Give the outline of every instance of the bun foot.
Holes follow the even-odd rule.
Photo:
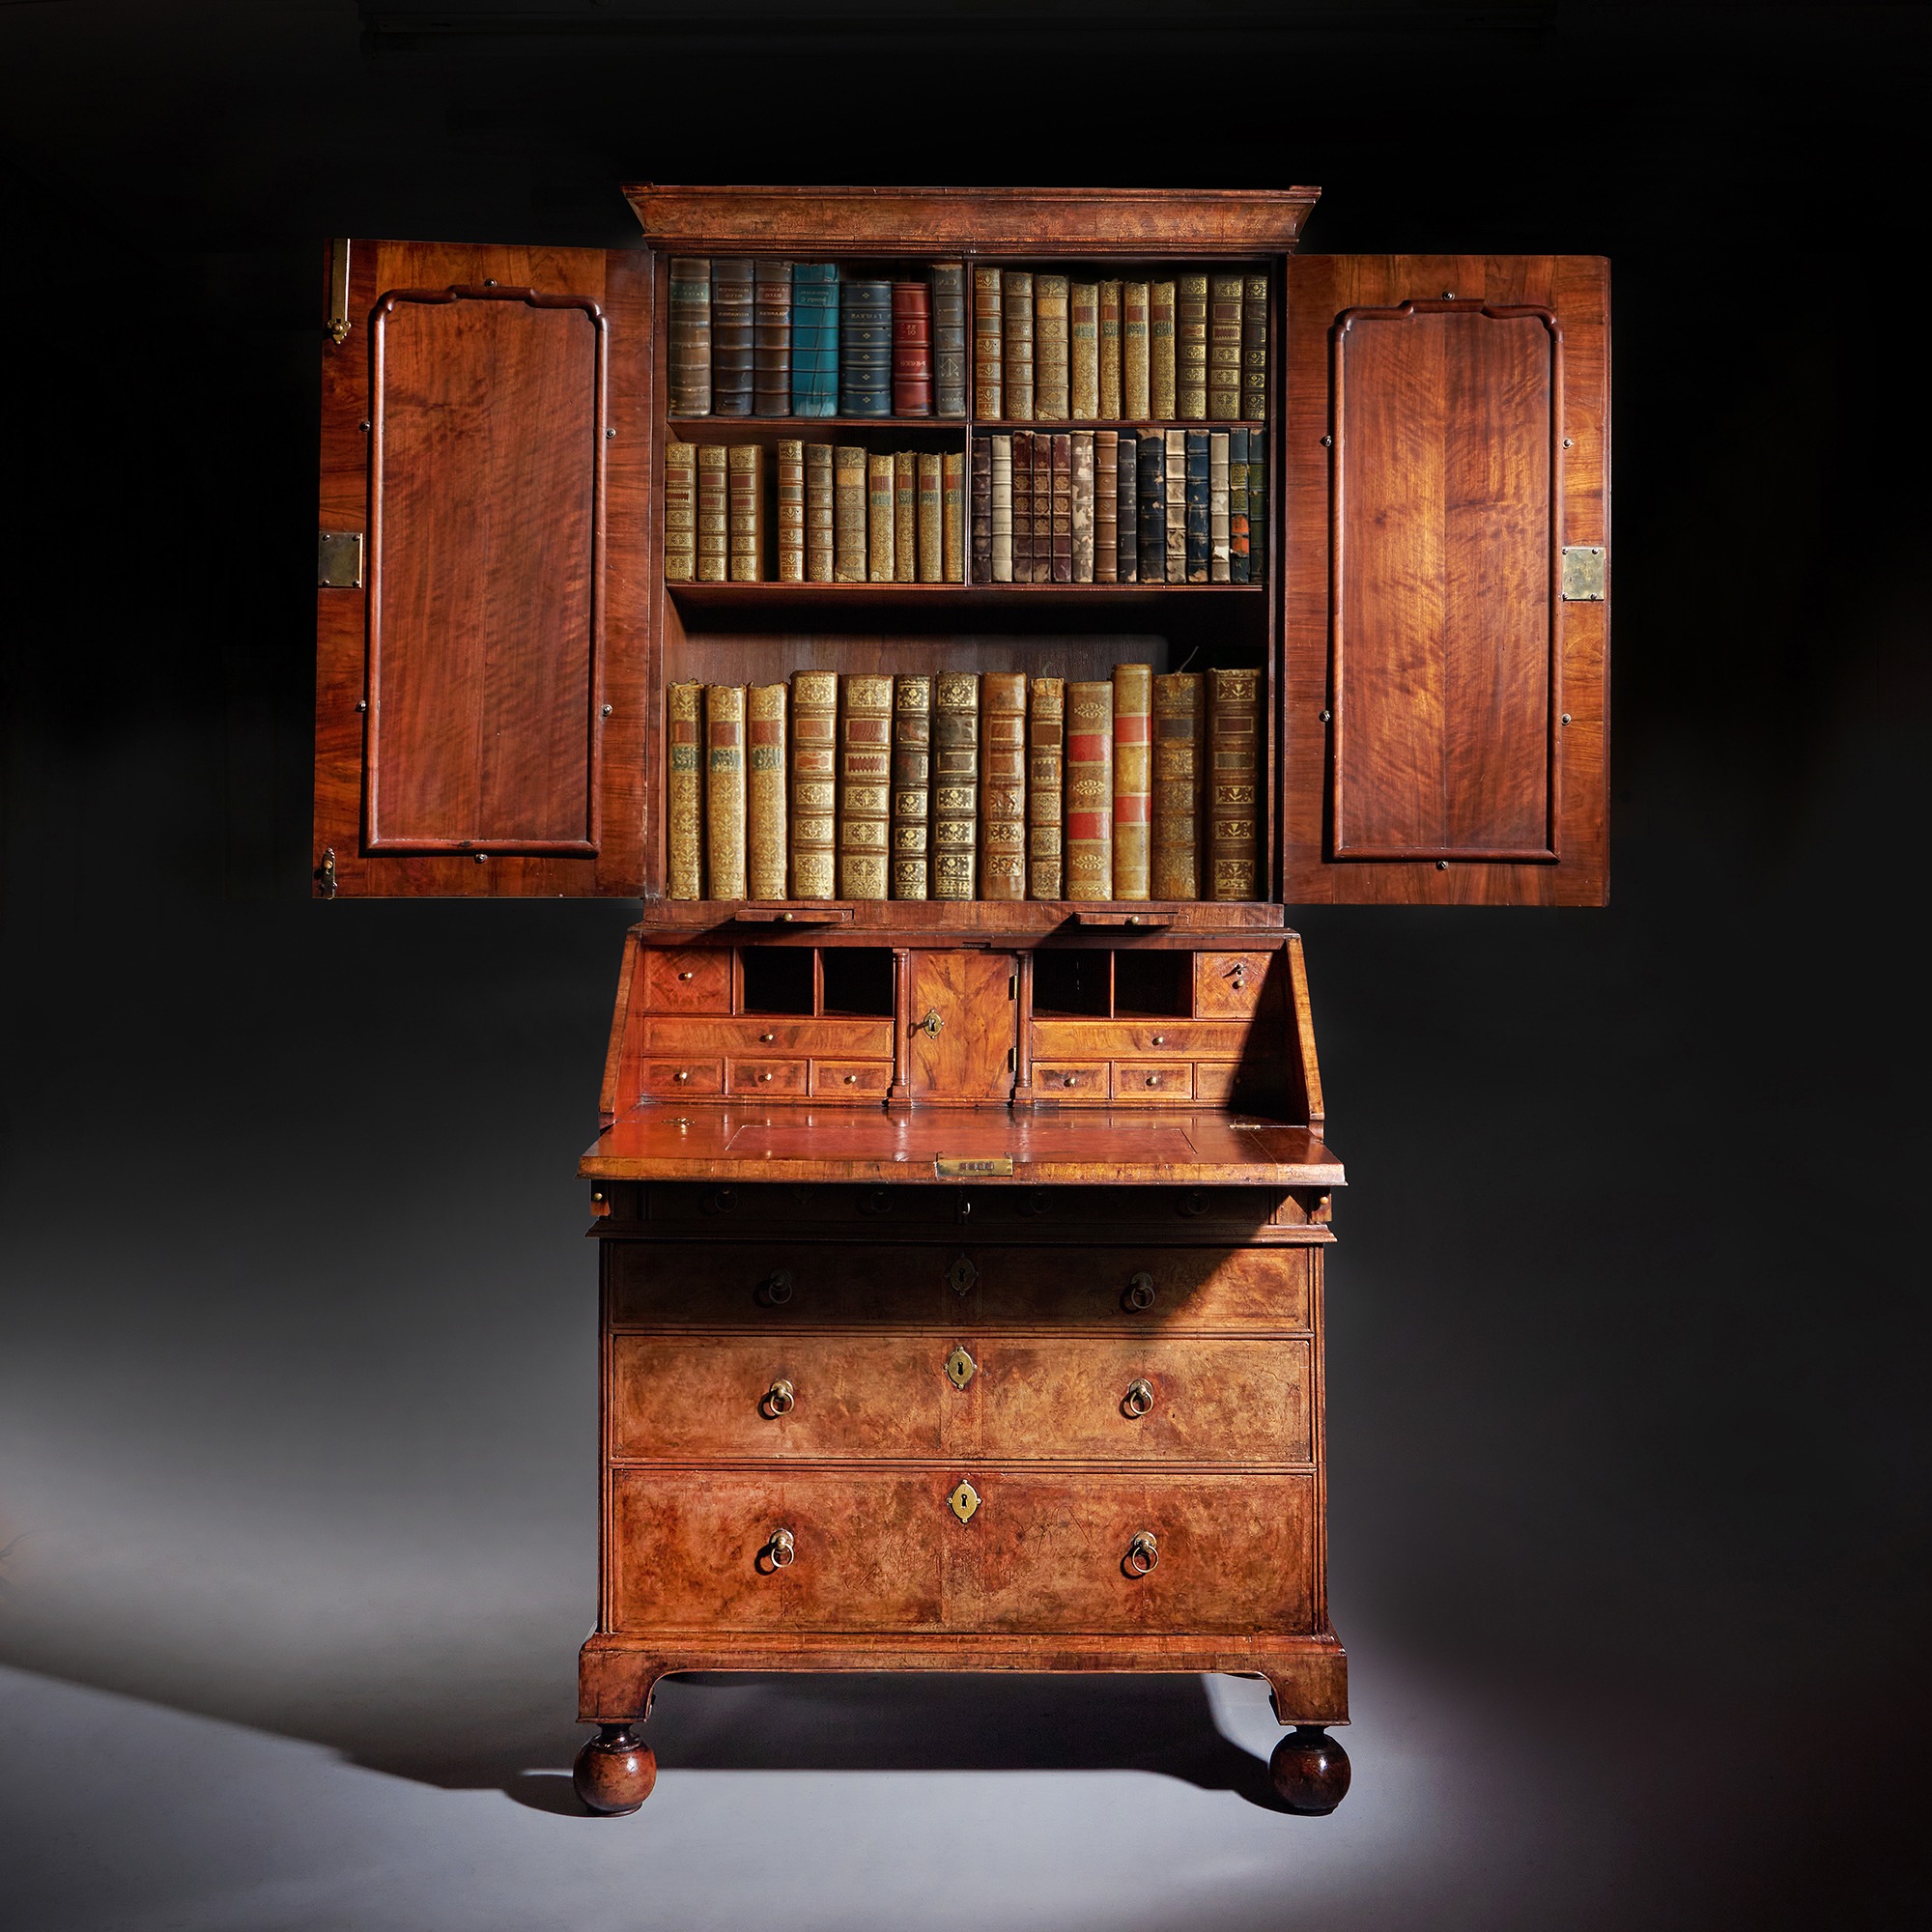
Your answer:
[[[602,1815],[624,1815],[637,1811],[653,1789],[657,1768],[653,1750],[636,1740],[628,1723],[602,1723],[596,1737],[585,1742],[574,1762],[573,1780],[578,1797],[589,1811]]]
[[[1331,1812],[1339,1805],[1350,1786],[1351,1763],[1340,1743],[1316,1725],[1297,1725],[1276,1745],[1268,1765],[1275,1791],[1290,1807],[1301,1813],[1321,1816]]]

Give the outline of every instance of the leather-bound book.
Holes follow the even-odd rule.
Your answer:
[[[729,501],[727,446],[723,444],[701,444],[697,446],[697,515],[696,549],[698,582],[725,582],[729,573]]]
[[[1268,281],[1265,273],[1246,277],[1242,320],[1242,405],[1240,414],[1253,423],[1266,419],[1268,339]]]
[[[1117,509],[1118,540],[1118,582],[1138,582],[1139,536],[1138,492],[1139,443],[1134,432],[1123,430],[1119,434]]]
[[[1229,433],[1229,541],[1230,582],[1240,584],[1249,582],[1249,537],[1247,473],[1248,432],[1243,428]]]
[[[754,263],[749,258],[712,259],[712,413],[718,415],[748,415],[753,412],[754,394]]]
[[[1012,498],[1011,507],[1011,582],[1018,583],[1032,582],[1033,432],[1015,431],[1010,436]]]
[[[795,264],[792,276],[791,376],[792,413],[799,416],[829,417],[838,413],[839,275],[836,264]]]
[[[806,479],[803,441],[781,438],[776,450],[776,539],[779,581],[795,582],[807,581]]]
[[[1035,362],[1034,417],[1038,420],[1065,421],[1070,413],[1070,355],[1068,277],[1057,274],[1035,274]]]
[[[930,289],[924,281],[896,281],[892,284],[893,323],[893,414],[899,416],[923,416],[932,414],[932,380]]]
[[[994,461],[990,438],[980,436],[973,439],[972,449],[972,495],[970,550],[973,582],[981,583],[994,582],[993,554],[994,539]]]
[[[788,869],[786,735],[788,688],[782,683],[747,689],[748,895],[758,900],[785,898]]]
[[[1150,583],[1165,582],[1166,572],[1165,470],[1165,433],[1156,430],[1141,434],[1137,440],[1138,468],[1137,511],[1139,537],[1138,581]]]
[[[933,898],[969,901],[975,897],[979,779],[979,674],[972,672],[940,672],[934,679],[931,847]]]
[[[1150,371],[1149,419],[1163,422],[1176,418],[1176,283],[1172,281],[1151,283],[1149,321]]]
[[[1208,435],[1208,582],[1231,582],[1231,493],[1229,434],[1224,431],[1210,431]]]
[[[927,899],[930,895],[929,845],[930,749],[933,677],[928,673],[901,674],[895,678],[893,711],[890,891],[893,899]]]
[[[1094,507],[1092,548],[1092,582],[1111,583],[1117,582],[1118,554],[1118,433],[1109,429],[1094,432],[1093,474]]]
[[[1201,752],[1205,723],[1205,683],[1200,673],[1172,673],[1153,677],[1152,814],[1150,890],[1154,900],[1192,900],[1200,897],[1199,829],[1201,795]]]
[[[1249,901],[1257,897],[1259,732],[1259,672],[1252,669],[1208,671],[1208,898],[1219,902]]]
[[[985,900],[1015,901],[1026,898],[1026,673],[987,671],[980,678],[981,778],[980,782],[979,896]]]
[[[1072,485],[1070,434],[1063,432],[1051,436],[1051,520],[1050,581],[1056,583],[1071,582],[1072,556]]]
[[[838,677],[834,671],[799,670],[792,675],[790,823],[791,866],[791,896],[800,899],[831,899],[835,895],[836,833]]]
[[[668,317],[670,413],[675,416],[707,416],[712,410],[710,259],[706,258],[671,258],[668,264],[669,298]]]
[[[1122,411],[1123,419],[1142,423],[1151,417],[1150,382],[1150,291],[1148,282],[1130,281],[1123,284],[1122,319]]]
[[[664,569],[667,582],[692,582],[696,576],[696,446],[673,440],[667,442],[664,470],[665,527],[664,538]]]
[[[1265,573],[1267,535],[1267,479],[1265,435],[1262,429],[1250,429],[1248,439],[1249,582],[1263,582]]]
[[[840,290],[839,349],[840,414],[859,417],[883,417],[892,414],[893,322],[892,283],[884,280],[857,279],[844,283]]]
[[[792,288],[792,264],[788,261],[761,257],[755,261],[753,292],[753,411],[760,417],[781,417],[790,413],[790,374]]]
[[[703,739],[703,685],[696,681],[673,683],[668,687],[668,785],[667,817],[668,866],[667,894],[672,899],[696,900],[702,897]]]
[[[976,266],[974,270],[973,414],[980,421],[1001,420],[1004,409],[1002,305],[1002,270],[995,267]]]
[[[1210,548],[1210,482],[1208,434],[1200,430],[1185,433],[1185,582],[1202,584],[1209,581]]]
[[[747,895],[745,726],[745,688],[741,686],[708,686],[705,693],[706,764],[705,776],[707,871],[707,898],[722,900],[743,900]]]
[[[763,581],[763,448],[758,444],[730,445],[728,451],[728,511],[730,581],[753,582]]]
[[[894,582],[913,582],[918,581],[919,533],[918,528],[918,458],[916,452],[900,451],[894,455]]]
[[[1116,280],[1104,280],[1098,286],[1098,353],[1097,415],[1101,421],[1120,421],[1122,414],[1122,313],[1123,283]]]
[[[807,580],[813,582],[834,582],[836,547],[836,519],[835,446],[813,442],[806,446],[806,541]]]
[[[1006,417],[1012,420],[1032,420],[1036,413],[1035,372],[1035,312],[1034,276],[1030,270],[1006,270],[1003,277],[1002,298],[1003,381]]]
[[[1070,900],[1106,900],[1112,897],[1114,878],[1113,685],[1111,681],[1073,681],[1065,686],[1066,727],[1065,772],[1065,896]]]
[[[1075,282],[1069,286],[1069,413],[1073,420],[1092,421],[1098,418],[1099,285]]]
[[[988,448],[988,582],[1007,583],[1013,582],[1013,533],[1012,436],[1007,433],[975,438],[975,499],[977,505],[979,451],[982,442]],[[975,513],[975,582],[980,581],[977,557],[978,517]]]
[[[1070,476],[1070,582],[1088,583],[1094,582],[1095,510],[1094,439],[1092,431],[1074,431],[1068,435]]]
[[[963,262],[934,264],[931,272],[933,387],[933,411],[939,416],[958,418],[966,414],[967,340]]]
[[[917,582],[935,584],[942,581],[943,535],[942,530],[942,460],[939,452],[922,452],[915,456],[917,474],[916,528]]]
[[[868,518],[867,451],[859,446],[838,445],[835,451],[835,582],[861,582],[867,581],[867,524]]]
[[[1207,416],[1208,318],[1208,277],[1204,274],[1183,274],[1178,278],[1176,320],[1176,415],[1182,420],[1199,421]]]
[[[1187,580],[1187,432],[1178,429],[1165,431],[1166,553],[1166,581],[1172,583],[1184,583]]]
[[[868,582],[890,583],[895,582],[895,462],[891,452],[874,452],[867,455],[867,526]]]
[[[1146,900],[1150,895],[1151,795],[1151,668],[1147,665],[1117,665],[1114,671],[1114,808],[1113,897],[1123,900]]]
[[[1052,578],[1054,496],[1053,485],[1053,436],[1050,431],[1033,431],[1034,511],[1032,543],[1033,564],[1032,582],[1050,582]]]
[[[838,839],[839,898],[854,900],[882,900],[887,897],[892,749],[893,677],[879,673],[851,673],[842,678]]]
[[[953,450],[944,453],[942,465],[941,503],[942,528],[942,566],[944,582],[964,583],[966,546],[965,460],[963,451]]]
[[[1243,278],[1240,274],[1215,274],[1209,278],[1208,347],[1208,414],[1210,419],[1226,421],[1241,417],[1241,395]]]
[[[1027,790],[1027,897],[1037,901],[1060,900],[1065,895],[1064,828],[1065,733],[1065,685],[1059,677],[1035,677],[1029,686]]]

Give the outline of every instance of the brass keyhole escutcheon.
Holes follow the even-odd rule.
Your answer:
[[[948,1497],[948,1505],[961,1523],[968,1522],[980,1506],[981,1499],[969,1481],[962,1480]]]
[[[937,1037],[943,1029],[944,1022],[943,1017],[936,1009],[931,1009],[916,1025],[916,1030],[924,1032],[929,1037]]]
[[[979,1271],[969,1257],[960,1254],[952,1264],[946,1278],[952,1289],[962,1297],[973,1290],[979,1280]]]
[[[1135,1378],[1128,1386],[1122,1406],[1130,1417],[1139,1418],[1148,1414],[1154,1406],[1154,1391],[1150,1381],[1145,1378]]]
[[[978,1372],[979,1366],[968,1350],[961,1345],[952,1350],[944,1363],[945,1372],[955,1387],[963,1390]]]
[[[1138,1271],[1131,1276],[1123,1298],[1125,1306],[1132,1312],[1144,1312],[1152,1306],[1155,1296],[1155,1289],[1152,1276],[1147,1271]]]

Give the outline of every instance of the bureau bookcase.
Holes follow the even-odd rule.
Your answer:
[[[1301,947],[1286,917],[1293,903],[1596,905],[1606,895],[1608,267],[1596,257],[1297,256],[1315,191],[636,188],[642,245],[615,251],[359,242],[333,244],[323,378],[314,880],[318,896],[620,896],[642,901],[625,947],[588,1179],[602,1277],[602,1555],[597,1628],[582,1651],[579,1793],[594,1810],[636,1809],[656,1775],[640,1726],[659,1678],[675,1671],[944,1669],[1237,1672],[1265,1678],[1284,1727],[1273,1781],[1293,1808],[1330,1810],[1348,1786],[1346,1660],[1326,1613],[1322,1302],[1335,1189]],[[669,262],[775,257],[891,278],[950,262],[1128,279],[1202,270],[1266,278],[1266,410],[1243,426],[1265,479],[1250,582],[666,582],[663,477],[668,444],[805,440],[960,455],[1009,424],[964,416],[678,417],[668,376]],[[781,686],[801,670],[1104,679],[1116,665],[1252,675],[1258,698],[1252,899],[677,899],[668,893],[667,696],[673,685]]]

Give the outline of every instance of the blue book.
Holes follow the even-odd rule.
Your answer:
[[[1156,583],[1166,581],[1166,522],[1165,449],[1163,434],[1157,431],[1139,436],[1137,453],[1139,465],[1137,515],[1139,537],[1139,582]]]
[[[839,414],[860,417],[892,415],[893,318],[890,281],[865,279],[845,282],[840,297],[838,357]]]
[[[1204,583],[1209,582],[1210,535],[1209,511],[1209,448],[1208,432],[1186,432],[1185,456],[1185,550],[1187,582]]]
[[[836,265],[795,264],[792,274],[791,351],[791,413],[800,416],[830,417],[838,414],[840,320],[838,271]]]

